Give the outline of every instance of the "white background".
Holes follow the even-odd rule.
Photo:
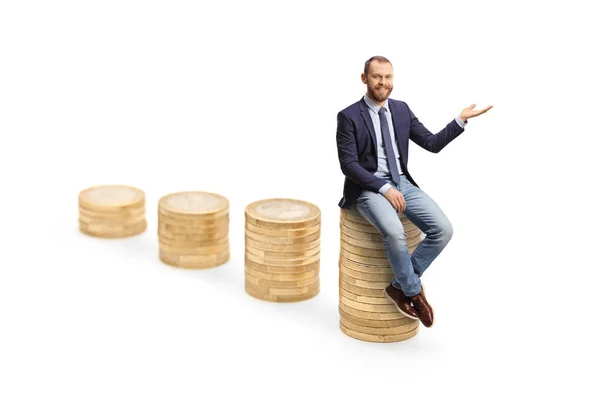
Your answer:
[[[0,8],[0,157],[2,182],[0,240],[0,399],[69,399],[346,398],[540,398],[551,395],[598,399],[598,257],[598,77],[597,22],[588,2],[440,2],[366,1],[270,2],[118,1],[2,1]],[[440,205],[453,223],[455,237],[423,277],[437,322],[408,341],[384,345],[362,342],[343,335],[338,326],[339,208],[343,179],[338,163],[335,140],[336,112],[360,99],[366,90],[359,77],[366,58],[384,54],[395,66],[394,98],[404,100],[430,131],[438,132],[466,106],[494,104],[492,111],[470,121],[466,132],[437,155],[411,144],[409,168],[417,182]],[[270,197],[298,198],[316,203],[322,211],[321,293],[309,302],[276,305],[251,298],[243,290],[244,208],[249,202]],[[157,256],[156,207],[159,197],[181,189],[219,192],[230,199],[232,260],[222,267],[204,271],[179,270],[160,263]],[[77,194],[85,187],[107,183],[131,184],[146,191],[149,229],[141,236],[124,240],[101,240],[84,236],[77,231]]]

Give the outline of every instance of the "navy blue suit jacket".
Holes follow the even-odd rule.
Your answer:
[[[345,176],[343,196],[339,203],[339,207],[347,209],[351,207],[362,190],[370,190],[377,193],[386,181],[373,175],[378,169],[378,160],[375,130],[370,116],[368,107],[363,98],[361,100],[340,111],[337,116],[337,132],[336,137],[338,154],[341,170]],[[445,128],[436,134],[429,131],[416,117],[405,102],[388,98],[388,104],[391,112],[395,137],[400,154],[400,164],[402,171],[410,182],[419,187],[407,170],[409,139],[426,150],[436,154],[465,130],[454,120],[448,123]]]

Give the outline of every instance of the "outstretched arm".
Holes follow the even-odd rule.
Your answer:
[[[419,146],[431,152],[436,153],[440,151],[464,131],[464,127],[460,126],[458,121],[454,120],[447,124],[445,128],[435,134],[429,131],[418,119],[409,108],[410,122],[410,139],[414,141]],[[474,110],[475,104],[473,104],[469,107],[463,109],[459,116],[461,122],[466,123],[469,118],[473,118],[486,112],[493,107],[491,105],[481,110]]]

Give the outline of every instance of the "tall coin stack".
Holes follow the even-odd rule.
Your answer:
[[[159,200],[158,211],[158,225],[159,257],[161,261],[172,266],[186,268],[209,268],[225,264],[230,258],[229,233],[229,201],[224,197],[214,193],[192,191],[174,193],[164,196]]]
[[[384,294],[384,290],[394,277],[386,254],[382,236],[378,230],[355,210],[341,209],[340,224],[339,291],[340,330],[347,335],[356,339],[372,342],[395,342],[412,338],[418,333],[419,321],[408,318],[399,312],[396,307]],[[403,215],[398,215],[404,228],[410,255],[422,240],[422,232]]]
[[[78,197],[79,209],[79,230],[85,234],[92,236],[106,238],[123,238],[133,236],[145,232],[147,225],[145,214],[145,195],[143,191],[134,187],[122,185],[100,185],[81,190]]]
[[[318,207],[308,202],[292,199],[266,199],[249,204],[245,210],[245,290],[249,295],[262,300],[276,302],[293,302],[309,299],[317,295],[320,289],[320,239],[321,213]]]

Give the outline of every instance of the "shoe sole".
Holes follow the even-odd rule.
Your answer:
[[[408,314],[399,308],[395,301],[391,298],[385,289],[384,288],[383,293],[387,299],[391,301],[395,306],[398,311],[403,315],[410,319],[415,320],[419,320],[419,318],[417,317],[411,316],[413,315]]]

